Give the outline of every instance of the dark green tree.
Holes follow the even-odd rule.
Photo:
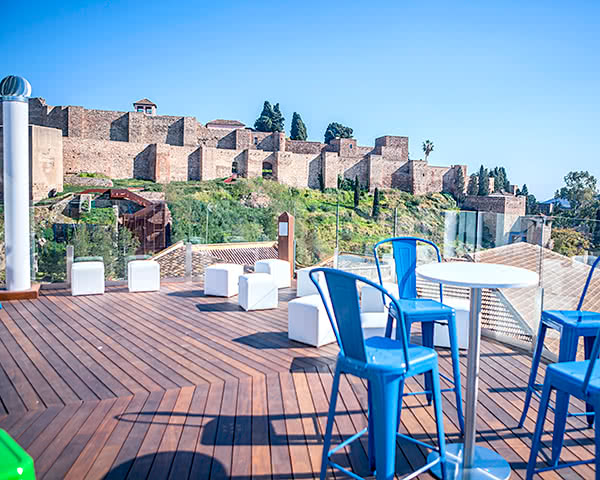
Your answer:
[[[254,127],[257,131],[266,132],[271,132],[273,127],[273,122],[274,112],[272,107],[269,101],[265,101],[262,112],[258,118],[255,122]]]
[[[485,196],[489,195],[489,178],[488,171],[481,165],[479,172],[478,181],[478,196]]]
[[[528,188],[526,184],[524,184],[522,188],[518,191],[518,195],[524,196],[528,196],[529,195]]]
[[[324,192],[325,190],[325,184],[324,177],[322,173],[323,172],[319,172],[318,176],[319,188],[321,192]],[[338,189],[339,187],[339,180],[338,182]]]
[[[592,231],[593,232],[592,239],[595,246],[598,250],[600,247],[600,206],[596,211],[595,219]]]
[[[360,183],[358,177],[358,176],[355,177],[354,186],[354,208],[356,208],[359,206],[360,198]]]
[[[458,168],[457,174],[455,182],[455,199],[460,206],[463,203],[465,198],[465,180],[463,170],[462,168]]]
[[[290,137],[293,140],[299,140],[303,141],[307,140],[307,132],[306,127],[300,115],[294,111],[292,119]]]
[[[592,202],[597,193],[597,179],[587,171],[570,171],[564,178],[565,186],[555,192],[555,197],[567,199],[570,203],[572,209],[578,209],[588,203]]]
[[[380,211],[380,207],[379,192],[378,188],[375,188],[373,201],[372,216],[373,218],[378,219]]]
[[[325,143],[330,143],[331,140],[335,138],[352,138],[353,133],[353,129],[336,122],[331,122],[328,126],[325,133],[324,138]]]
[[[472,196],[478,194],[478,175],[476,174],[471,174],[470,176],[468,185],[467,190],[467,194]]]
[[[272,124],[272,130],[270,131],[277,132],[284,132],[284,125],[285,119],[281,113],[279,103],[276,103],[273,109]]]
[[[500,167],[499,170],[499,171],[502,176],[504,180],[504,184],[503,189],[508,192],[510,189],[510,182],[508,178],[507,173],[504,167]]]

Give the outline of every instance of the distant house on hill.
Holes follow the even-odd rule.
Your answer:
[[[134,112],[143,113],[150,115],[156,115],[157,105],[152,102],[146,98],[144,98],[133,103]]]
[[[554,208],[559,208],[563,210],[571,210],[571,205],[568,199],[562,198],[553,198],[539,203],[539,204],[542,211],[547,214],[551,214]]]

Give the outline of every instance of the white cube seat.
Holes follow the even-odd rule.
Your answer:
[[[361,312],[365,313],[372,312],[383,312],[385,309],[383,298],[381,291],[370,285],[363,284],[361,291]],[[384,282],[383,287],[392,295],[398,295],[398,288],[396,284],[388,282]],[[389,298],[386,298],[386,304],[389,303]]]
[[[443,301],[444,304],[455,309],[456,314],[455,318],[458,344],[459,349],[467,349],[469,344],[468,334],[469,326],[469,319],[470,303],[469,299],[463,298],[449,297],[444,294]],[[436,323],[434,329],[434,345],[436,346],[448,348],[450,347],[449,335],[447,326]]]
[[[160,291],[160,264],[154,260],[133,260],[128,263],[128,288],[130,292],[135,292]]]
[[[71,292],[73,296],[82,295],[103,294],[105,290],[104,265],[102,261],[86,261],[82,262],[74,262],[71,268]]]
[[[233,264],[216,264],[205,268],[204,281],[204,295],[211,296],[230,297],[238,294],[238,286],[239,278],[243,273],[243,265]]]
[[[297,291],[296,295],[299,297],[310,295],[318,294],[318,290],[312,281],[309,274],[315,267],[306,267],[308,268],[303,268],[296,271],[297,278],[296,279],[296,283]],[[325,284],[324,274],[322,272],[318,272],[316,276],[317,280],[321,286]]]
[[[278,288],[289,288],[291,285],[291,277],[290,264],[288,261],[277,259],[267,259],[263,260],[255,261],[255,273],[267,273],[273,276],[276,284]]]
[[[367,312],[361,313],[361,322],[363,333],[365,339],[375,336],[385,336],[385,331],[388,319],[388,314],[387,310],[382,312]],[[395,338],[395,333],[393,330],[392,334],[392,338]]]
[[[278,289],[272,276],[265,273],[253,273],[239,276],[239,292],[238,301],[240,306],[246,311],[253,310],[273,309],[278,307]]]
[[[320,295],[310,295],[291,300],[288,304],[288,338],[299,342],[317,347],[334,342],[336,338],[322,301]]]

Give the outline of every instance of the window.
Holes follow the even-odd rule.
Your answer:
[[[263,178],[268,179],[272,179],[273,175],[273,167],[271,163],[267,162],[263,162],[262,169],[262,174]]]
[[[254,145],[257,145],[258,143],[258,137],[254,137]]]
[[[144,107],[142,106],[137,106],[136,109],[137,112],[142,113],[144,112]]]
[[[146,113],[151,114],[152,112],[152,107],[146,107]]]
[[[352,144],[349,144],[349,148],[352,149],[353,148]]]

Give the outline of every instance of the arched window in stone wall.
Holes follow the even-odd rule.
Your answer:
[[[262,174],[263,178],[268,179],[272,179],[273,177],[273,167],[271,163],[269,162],[263,162],[262,169]]]

